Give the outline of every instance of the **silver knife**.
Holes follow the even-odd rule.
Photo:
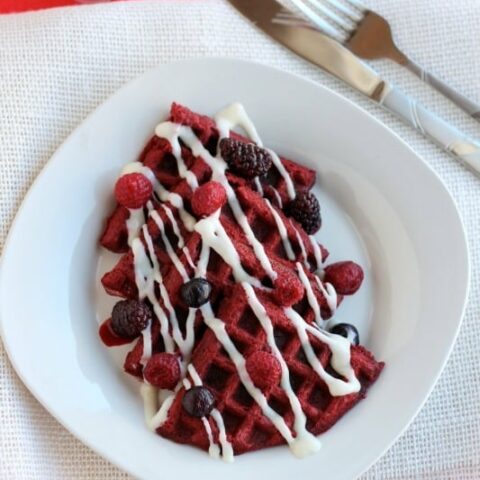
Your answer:
[[[381,105],[460,160],[476,173],[480,175],[480,144],[476,142],[420,104],[392,84],[388,82],[342,45],[314,28],[286,24],[281,21],[286,9],[275,0],[229,0],[229,2],[267,34],[297,54],[338,78],[376,103]]]

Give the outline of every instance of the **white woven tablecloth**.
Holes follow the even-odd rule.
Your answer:
[[[256,30],[221,0],[192,1],[166,0],[103,4],[0,17],[0,250],[17,208],[32,181],[55,150],[79,122],[100,103],[127,81],[159,63],[191,57],[224,56],[255,60],[313,79],[342,93],[370,111],[406,139],[439,173],[456,199],[466,226],[470,244],[473,276],[469,304],[460,335],[448,365],[432,395],[414,423],[390,451],[362,479],[480,479],[480,283],[480,181],[416,133],[345,87],[274,43]],[[53,419],[36,401],[17,378],[0,343],[0,478],[8,480],[126,479],[130,478],[85,447]],[[473,98],[480,102],[480,0],[370,0],[369,5],[380,10],[392,21],[398,41],[412,56]],[[380,63],[379,69],[414,95],[472,134],[480,138],[480,127],[411,76],[392,64]]]

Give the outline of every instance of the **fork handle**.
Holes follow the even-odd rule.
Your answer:
[[[405,63],[401,63],[425,83],[433,87],[471,116],[480,122],[480,105],[471,100],[458,91],[448,85],[442,80],[440,78],[429,72],[412,60],[407,58]]]
[[[395,114],[422,134],[436,143],[449,153],[453,155],[476,173],[480,175],[480,144],[466,136],[466,135],[417,102],[395,86],[387,84],[385,86],[384,93],[378,102],[388,110]]]

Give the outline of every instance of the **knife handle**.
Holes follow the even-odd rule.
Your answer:
[[[399,117],[422,134],[436,143],[446,151],[454,156],[467,166],[471,168],[475,173],[480,175],[480,144],[473,140],[457,129],[417,102],[401,90],[391,85],[388,85],[383,96],[379,101],[382,106]]]
[[[447,84],[442,79],[427,71],[411,59],[407,59],[405,65],[409,70],[419,77],[422,81],[431,86],[444,95],[468,114],[478,121],[480,121],[480,105],[467,97]]]

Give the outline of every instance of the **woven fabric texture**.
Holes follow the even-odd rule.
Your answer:
[[[428,401],[412,425],[386,455],[363,476],[363,480],[418,480],[480,479],[480,250],[480,180],[418,134],[341,84],[274,43],[250,25],[222,0],[164,1],[119,2],[4,16],[0,20],[0,250],[19,205],[29,186],[55,150],[75,127],[98,105],[127,81],[160,63],[195,57],[225,56],[258,61],[317,81],[348,97],[391,127],[403,138],[439,173],[457,202],[466,227],[471,251],[472,283],[469,303],[460,335],[444,373]],[[130,478],[80,443],[47,413],[23,386],[10,365],[4,350],[0,345],[0,478],[11,480],[97,480]],[[477,39],[480,14],[477,0],[436,0],[433,7],[429,0],[369,0],[369,5],[385,14],[392,22],[398,42],[418,61],[476,100],[480,102],[480,44]],[[379,61],[378,69],[413,95],[474,136],[480,137],[480,126],[412,76],[393,64]]]

